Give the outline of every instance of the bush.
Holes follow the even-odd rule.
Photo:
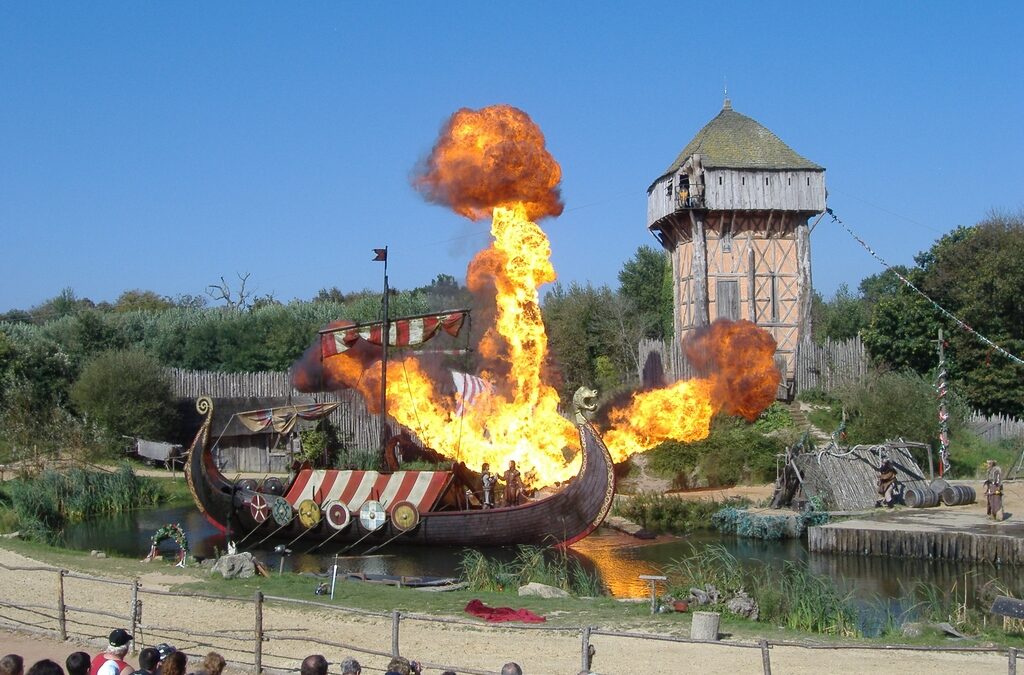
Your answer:
[[[86,363],[81,375],[72,388],[72,401],[85,416],[106,428],[114,438],[126,436],[157,440],[168,438],[174,427],[176,410],[169,379],[160,365],[155,359],[139,351],[113,351],[103,353]]]
[[[787,407],[779,402],[775,402],[763,411],[754,423],[754,429],[761,433],[769,433],[788,428],[793,426],[793,419]]]
[[[701,486],[712,487],[734,485],[741,482],[762,483],[775,479],[775,455],[784,451],[784,445],[780,440],[762,435],[753,426],[738,418],[719,416],[713,420],[710,436],[702,440],[689,443],[672,441],[664,442],[649,452],[651,470],[659,474],[673,479],[677,487],[683,488]]]
[[[661,533],[684,534],[695,530],[710,529],[712,525],[712,515],[722,509],[724,503],[711,500],[688,500],[673,496],[656,493],[643,493],[628,499],[617,499],[612,512],[633,521],[654,532]],[[739,507],[750,505],[749,500],[736,498],[726,501],[731,506]]]

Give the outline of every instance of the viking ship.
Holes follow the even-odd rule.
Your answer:
[[[242,549],[268,541],[302,542],[319,548],[333,541],[334,546],[361,544],[376,549],[391,542],[414,544],[466,546],[525,544],[568,546],[597,529],[611,508],[615,485],[612,458],[600,437],[583,415],[577,415],[582,457],[580,472],[555,493],[517,505],[485,509],[468,507],[463,498],[467,482],[456,465],[449,471],[410,471],[330,470],[300,469],[287,484],[273,477],[260,484],[250,481],[230,482],[218,468],[211,449],[212,398],[204,397],[197,400],[197,410],[205,417],[189,451],[185,467],[186,480],[198,507],[208,520]]]

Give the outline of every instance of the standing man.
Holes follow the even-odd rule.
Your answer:
[[[494,487],[498,477],[490,472],[489,463],[482,463],[481,474],[481,480],[483,500],[482,507],[486,509],[494,508],[493,495]]]
[[[987,470],[985,483],[985,492],[987,499],[987,515],[994,520],[1000,521],[1005,518],[1005,512],[1003,508],[1002,498],[1003,494],[1002,477],[1002,473],[1001,469],[995,460],[990,459],[986,461]]]
[[[521,475],[514,460],[510,460],[508,469],[504,475],[504,480],[505,484],[504,493],[505,502],[506,506],[517,506],[520,500],[522,488]]]

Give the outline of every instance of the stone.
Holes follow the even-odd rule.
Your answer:
[[[238,554],[221,556],[212,567],[210,575],[220,573],[225,579],[240,578],[250,578],[256,574],[255,563],[252,554],[247,552]]]
[[[518,596],[523,597],[564,598],[570,597],[569,593],[561,589],[551,586],[534,582],[532,582],[518,588]]]
[[[913,638],[921,637],[924,632],[924,628],[923,624],[915,622],[906,622],[901,627],[901,632],[904,637]]]
[[[710,603],[710,598],[706,592],[696,587],[689,588],[689,591],[694,603],[700,605],[705,605]]]
[[[105,552],[101,551],[97,551],[95,557],[99,559],[105,559],[107,556]]]
[[[753,621],[757,621],[759,616],[759,608],[755,600],[751,598],[744,592],[740,591],[737,595],[729,599],[725,604],[726,609],[733,614],[747,618]]]

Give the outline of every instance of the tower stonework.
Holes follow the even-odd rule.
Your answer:
[[[648,228],[670,254],[673,268],[674,332],[677,340],[718,318],[747,319],[771,332],[777,343],[776,361],[791,394],[793,390],[797,344],[810,333],[812,284],[808,219],[825,210],[824,168],[800,156],[763,125],[733,110],[727,98],[721,112],[694,136],[671,165],[648,189]]]

